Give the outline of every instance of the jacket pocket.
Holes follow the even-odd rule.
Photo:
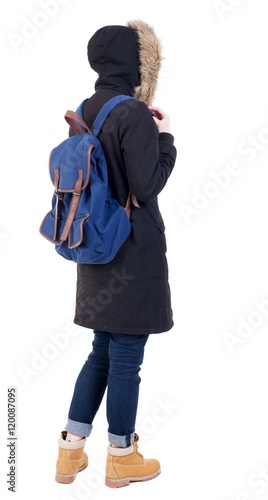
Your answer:
[[[147,204],[147,211],[150,216],[153,220],[155,224],[161,233],[165,233],[165,226],[157,201],[152,201]]]

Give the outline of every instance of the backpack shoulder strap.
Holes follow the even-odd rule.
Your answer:
[[[80,104],[76,110],[76,112],[82,119],[83,117],[83,112],[82,114],[84,103],[85,103],[87,99],[84,99]]]
[[[114,107],[115,107],[120,103],[126,100],[138,100],[135,98],[130,96],[124,95],[119,95],[112,98],[104,104],[100,111],[99,112],[91,128],[93,134],[96,136],[98,135],[105,121]]]

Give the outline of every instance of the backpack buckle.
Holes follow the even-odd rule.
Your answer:
[[[63,201],[64,197],[63,198],[63,194],[56,190],[55,189],[55,193],[54,193],[57,198],[59,201]]]

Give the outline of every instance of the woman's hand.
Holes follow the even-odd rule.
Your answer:
[[[153,117],[156,124],[158,128],[159,132],[166,132],[170,133],[170,126],[169,115],[165,113],[162,109],[158,108],[159,107],[150,106],[149,108],[153,113]]]

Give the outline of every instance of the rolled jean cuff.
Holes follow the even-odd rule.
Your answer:
[[[64,429],[65,431],[82,436],[88,437],[91,433],[93,427],[92,424],[89,424],[81,422],[74,421],[68,418],[67,423]]]
[[[134,440],[135,433],[134,432],[128,435],[122,436],[116,435],[109,432],[108,433],[108,439],[110,444],[123,448],[128,447],[132,444],[133,444]]]

